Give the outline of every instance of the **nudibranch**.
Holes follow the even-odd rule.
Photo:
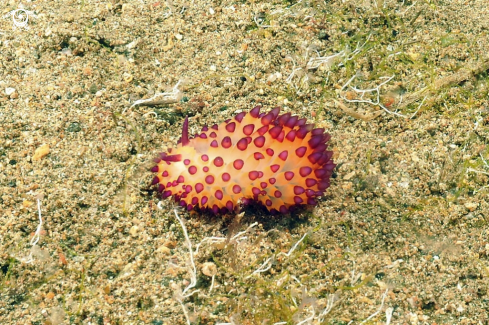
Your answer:
[[[279,115],[280,108],[275,108],[267,113],[260,113],[260,106],[256,106],[248,113],[243,112],[219,125],[210,127],[204,126],[200,134],[189,137],[187,117],[183,124],[182,136],[176,148],[160,154],[154,161],[158,164],[150,170],[156,174],[152,182],[164,198],[173,196],[180,205],[190,210],[198,206],[216,213],[225,213],[233,210],[240,204],[248,204],[254,201],[264,206],[271,212],[287,213],[291,207],[301,205],[317,205],[317,200],[330,185],[330,178],[336,165],[332,160],[333,151],[327,151],[330,135],[322,128],[314,128],[314,124],[306,124],[306,118],[300,119],[290,113]]]

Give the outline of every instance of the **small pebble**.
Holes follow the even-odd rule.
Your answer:
[[[166,256],[167,256],[171,255],[171,251],[170,248],[169,248],[165,246],[161,246],[157,249],[157,253],[158,252]]]
[[[45,144],[40,147],[36,149],[34,154],[32,158],[32,160],[36,161],[41,159],[48,154],[49,154],[50,150],[50,148],[48,144]]]
[[[137,226],[132,226],[130,230],[129,231],[130,235],[133,237],[137,237],[139,232],[139,227]]]
[[[471,212],[472,212],[477,209],[477,208],[479,204],[477,203],[472,202],[468,202],[464,204],[465,207]]]
[[[77,132],[81,131],[81,127],[79,123],[78,122],[74,122],[72,123],[71,123],[67,129],[67,132]]]
[[[202,264],[202,273],[205,275],[210,277],[215,275],[216,273],[217,275],[217,268],[215,264],[211,262],[207,262]]]

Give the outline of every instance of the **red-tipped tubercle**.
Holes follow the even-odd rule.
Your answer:
[[[182,133],[181,142],[182,146],[185,146],[189,144],[189,140],[188,125],[188,115],[183,122]]]

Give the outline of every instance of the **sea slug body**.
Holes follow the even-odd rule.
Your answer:
[[[163,198],[173,196],[180,205],[190,210],[197,206],[208,209],[215,213],[224,213],[234,210],[239,203],[248,204],[254,201],[264,206],[271,212],[287,213],[291,207],[299,205],[317,205],[317,200],[330,185],[330,178],[336,165],[332,161],[333,152],[327,150],[330,135],[322,128],[314,128],[314,124],[306,124],[306,119],[301,119],[288,113],[279,116],[280,108],[276,108],[267,113],[261,113],[258,105],[248,113],[241,113],[219,125],[204,127],[200,133],[191,138],[188,133],[188,118],[183,123],[182,136],[176,148],[160,154],[154,161],[158,164],[150,170],[156,174],[152,182],[157,188]]]

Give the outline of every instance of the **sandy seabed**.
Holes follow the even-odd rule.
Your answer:
[[[488,324],[489,247],[488,236],[489,146],[488,57],[489,3],[484,0],[464,1],[198,1],[31,1],[22,3],[11,0],[0,2],[0,324]],[[266,110],[278,106],[326,129],[332,136],[330,147],[338,164],[332,184],[316,207],[273,217],[261,209],[245,208],[243,214],[218,216],[181,210],[170,200],[160,201],[148,186],[153,176],[149,169],[155,155],[177,145],[184,117],[188,115],[191,134],[260,104]],[[161,93],[157,105],[132,105]],[[12,24],[28,14],[27,29]],[[185,224],[188,240],[177,217]]]

